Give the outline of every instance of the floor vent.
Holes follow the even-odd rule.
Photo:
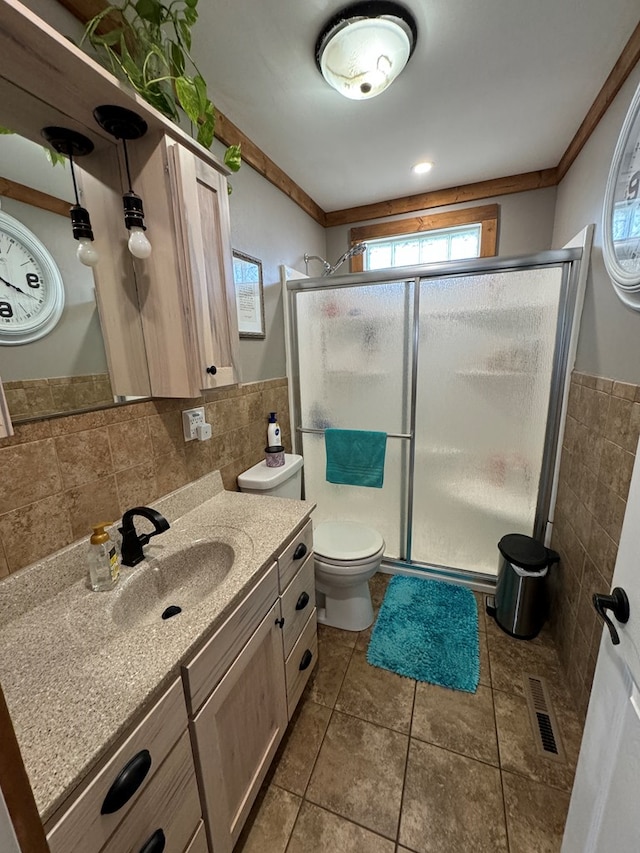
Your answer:
[[[565,758],[562,743],[549,692],[545,679],[536,675],[524,674],[524,680],[525,694],[529,711],[534,738],[538,751],[547,758],[564,762]]]

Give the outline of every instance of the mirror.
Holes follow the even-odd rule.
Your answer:
[[[44,246],[60,274],[64,292],[64,304],[59,319],[43,336],[25,343],[7,343],[0,335],[0,375],[13,422],[65,412],[85,410],[115,403],[112,390],[98,312],[92,271],[78,261],[67,208],[74,202],[72,178],[69,163],[53,166],[41,146],[16,134],[0,136],[0,212],[6,215],[26,228],[26,236],[34,235]],[[0,311],[11,312],[14,298],[29,306],[34,292],[25,287],[25,295],[18,294],[10,279],[19,274],[10,263],[11,256],[2,255],[12,248],[8,227],[5,233],[0,220]]]

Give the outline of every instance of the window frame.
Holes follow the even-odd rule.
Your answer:
[[[479,257],[491,257],[497,255],[497,244],[499,209],[499,204],[494,204],[467,208],[362,226],[351,228],[349,234],[350,246],[369,240],[415,234],[467,225],[480,224],[481,228]],[[351,272],[364,272],[364,255],[357,255],[351,259]]]

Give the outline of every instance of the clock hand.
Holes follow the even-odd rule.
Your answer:
[[[17,286],[11,283],[5,279],[0,275],[0,281],[9,287],[15,290],[24,295],[26,295],[32,298],[37,299],[37,297],[32,294],[26,292]]]

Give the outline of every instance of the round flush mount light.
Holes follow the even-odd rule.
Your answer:
[[[315,51],[317,65],[327,82],[345,97],[359,100],[374,97],[384,91],[402,71],[414,51],[417,38],[417,27],[413,17],[402,5],[384,0],[370,0],[347,6],[329,20],[317,40]]]
[[[433,163],[428,161],[417,162],[412,168],[412,171],[417,175],[421,175],[430,172],[433,167]]]

